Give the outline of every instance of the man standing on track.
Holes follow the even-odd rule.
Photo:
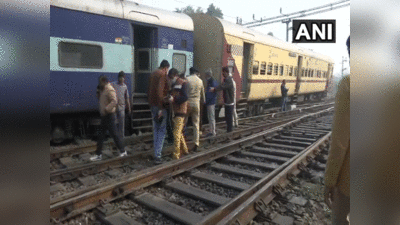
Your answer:
[[[213,70],[209,69],[205,72],[207,80],[206,98],[206,102],[208,119],[210,127],[210,133],[208,133],[205,137],[216,136],[216,129],[215,112],[215,108],[216,100],[217,96],[215,92],[213,92],[209,91],[213,88],[217,87],[217,83],[214,79],[212,75],[212,71]]]
[[[101,127],[100,125],[101,130],[99,138],[97,142],[97,149],[95,153],[96,155],[90,158],[91,162],[92,161],[102,160],[102,152],[103,144],[106,134],[106,130],[108,130],[113,139],[117,147],[120,151],[120,156],[122,157],[127,155],[127,153],[124,149],[123,142],[120,134],[117,130],[116,125],[116,116],[117,96],[115,91],[111,84],[108,82],[108,78],[103,75],[99,79],[99,83],[97,93],[99,100],[99,106],[101,118]]]
[[[189,153],[183,134],[183,130],[184,122],[187,111],[188,102],[187,85],[187,81],[179,77],[179,73],[177,69],[173,68],[169,71],[168,78],[172,81],[171,96],[169,96],[168,101],[172,104],[174,119],[173,117],[174,123],[174,130],[173,128],[174,136],[174,148],[175,150],[173,156],[176,160],[180,158],[183,153],[185,155]]]
[[[232,73],[229,73],[229,75],[232,79],[233,83],[234,101],[233,114],[233,126],[237,128],[238,126],[238,118],[236,110],[236,83],[234,79],[233,80],[233,76]]]
[[[165,136],[166,131],[167,113],[165,106],[165,101],[169,91],[167,74],[170,66],[169,62],[167,60],[163,60],[161,63],[159,68],[150,75],[149,87],[148,92],[148,100],[151,107],[151,110],[153,122],[153,132],[154,144],[155,164],[161,164],[161,154]]]
[[[233,119],[234,99],[234,87],[233,82],[234,82],[231,76],[229,76],[229,71],[228,67],[223,67],[222,69],[222,73],[225,79],[223,83],[214,89],[213,87],[210,91],[223,91],[223,96],[225,104],[225,118],[227,125],[227,133],[232,132],[233,128]]]
[[[283,79],[281,86],[282,102],[282,107],[281,105],[282,111],[286,111],[286,109],[287,96],[288,88],[284,85],[286,85],[286,81],[284,80]]]
[[[125,83],[124,84],[125,79],[125,75],[123,71],[120,71],[118,75],[118,82],[113,82],[112,85],[116,92],[117,96],[117,109],[116,114],[118,122],[118,130],[120,133],[122,138],[124,138],[125,132],[125,110],[127,107],[129,115],[131,114],[131,109],[130,105],[128,89]]]
[[[333,124],[332,137],[325,173],[325,202],[332,210],[333,216],[332,225],[338,225],[349,224],[346,218],[350,212],[350,76],[345,76],[340,82],[338,86],[338,90],[336,95],[334,120]],[[347,45],[350,58],[350,36],[347,41]]]
[[[201,79],[196,75],[198,72],[194,67],[190,68],[190,74],[187,78],[187,81],[189,85],[188,94],[189,92],[189,111],[188,109],[187,117],[191,117],[194,129],[194,142],[195,146],[193,150],[193,151],[197,151],[199,146],[199,142],[200,110],[200,104],[204,104],[205,102],[205,96],[203,83]]]

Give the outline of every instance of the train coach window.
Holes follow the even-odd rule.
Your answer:
[[[289,73],[289,66],[287,65],[285,67],[284,74],[286,77]]]
[[[174,53],[172,59],[172,68],[176,68],[179,72],[179,73],[183,73],[186,72],[186,55],[182,54],[180,54]]]
[[[256,75],[258,74],[259,66],[259,62],[258,61],[254,61],[253,68],[253,74]]]
[[[298,67],[295,67],[294,72],[294,76],[297,76],[298,74],[297,75],[298,71]]]
[[[314,77],[314,70],[311,70],[311,77]]]
[[[261,65],[260,71],[260,75],[265,75],[266,73],[266,62],[262,62]]]
[[[268,66],[267,74],[270,75],[272,75],[273,65],[272,63],[269,63]]]
[[[289,74],[287,75],[292,76],[293,74],[293,66],[290,66],[289,70]]]
[[[97,45],[92,45],[76,43],[60,42],[58,47],[59,47],[58,51],[59,55],[59,64],[61,67],[84,68],[94,68],[101,69],[103,66],[103,60],[102,47]]]
[[[274,75],[278,75],[278,64],[275,64],[274,67]]]
[[[284,66],[282,65],[280,65],[280,76],[282,76],[284,72]]]

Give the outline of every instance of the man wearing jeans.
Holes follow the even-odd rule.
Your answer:
[[[99,99],[99,106],[101,118],[101,132],[97,144],[97,149],[95,153],[96,155],[90,158],[91,162],[92,161],[102,160],[102,155],[103,143],[106,135],[106,131],[108,130],[113,139],[117,147],[120,151],[120,156],[122,157],[128,155],[124,148],[121,136],[119,132],[117,132],[116,125],[116,114],[117,98],[116,93],[114,89],[108,81],[108,78],[105,76],[100,76],[99,81],[98,91],[97,95]]]
[[[281,86],[282,102],[282,111],[286,111],[286,109],[287,95],[288,89],[285,85],[286,85],[286,81],[284,80],[283,79]]]
[[[113,82],[112,85],[116,92],[117,96],[117,109],[116,114],[118,122],[118,130],[120,133],[122,138],[124,138],[125,130],[125,109],[128,108],[128,111],[130,115],[131,111],[129,99],[129,95],[127,87],[125,83],[124,84],[125,79],[125,75],[123,71],[120,71],[118,75],[118,82]]]
[[[212,71],[213,70],[209,69],[205,72],[207,80],[206,98],[206,102],[208,119],[210,127],[210,133],[208,133],[205,137],[216,136],[216,129],[215,114],[215,110],[216,98],[217,96],[215,92],[211,92],[211,89],[217,87],[217,83],[212,76]]]
[[[148,93],[148,99],[151,109],[153,124],[154,151],[155,157],[155,164],[161,164],[161,154],[165,136],[166,130],[167,116],[167,112],[165,106],[167,96],[169,91],[168,80],[167,75],[170,65],[167,60],[163,60],[161,63],[159,68],[150,75],[150,79]]]
[[[228,67],[223,67],[222,72],[225,79],[223,83],[216,88],[212,88],[211,91],[223,91],[223,96],[225,104],[225,118],[227,125],[227,133],[232,132],[233,122],[234,99],[234,89],[233,80],[231,76],[229,76],[229,71]]]

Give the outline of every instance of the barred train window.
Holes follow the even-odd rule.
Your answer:
[[[275,64],[274,67],[274,75],[278,75],[278,64]]]
[[[314,70],[311,70],[311,77],[314,77]]]
[[[283,65],[280,65],[280,76],[284,75],[283,74]]]
[[[290,66],[289,70],[289,74],[287,75],[292,76],[293,74],[293,66]]]
[[[180,54],[174,53],[172,59],[172,68],[176,68],[179,72],[179,74],[186,72],[186,55],[184,54]]]
[[[289,67],[287,64],[285,67],[284,74],[285,76],[288,75],[289,71]]]
[[[260,71],[260,75],[265,75],[266,73],[266,62],[262,62],[261,65]]]
[[[268,69],[267,73],[268,75],[272,75],[273,65],[274,64],[270,63],[268,65]]]
[[[253,74],[256,75],[258,74],[259,64],[259,62],[258,61],[254,61],[253,68]]]
[[[59,60],[59,64],[61,67],[84,68],[92,68],[101,69],[103,66],[103,60],[102,47],[97,45],[93,45],[76,43],[60,42],[58,47]]]

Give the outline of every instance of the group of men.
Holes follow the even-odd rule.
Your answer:
[[[207,114],[210,126],[210,132],[205,137],[216,136],[215,107],[217,97],[216,92],[223,91],[224,95],[227,126],[227,131],[231,133],[233,124],[233,115],[235,100],[235,85],[231,75],[230,77],[228,68],[223,68],[223,74],[226,80],[219,86],[213,77],[211,68],[204,72],[207,78],[207,86],[205,91],[202,79],[199,76],[199,71],[194,68],[190,68],[190,75],[186,77],[175,68],[169,69],[170,65],[167,60],[163,60],[159,68],[150,75],[150,79],[148,93],[148,100],[151,108],[153,124],[154,148],[154,152],[155,164],[163,163],[161,159],[166,133],[168,132],[169,140],[173,139],[174,147],[174,152],[173,156],[176,160],[189,153],[184,136],[184,129],[190,117],[193,125],[193,137],[194,147],[191,151],[198,151],[200,143],[200,117],[203,105],[207,106]]]

